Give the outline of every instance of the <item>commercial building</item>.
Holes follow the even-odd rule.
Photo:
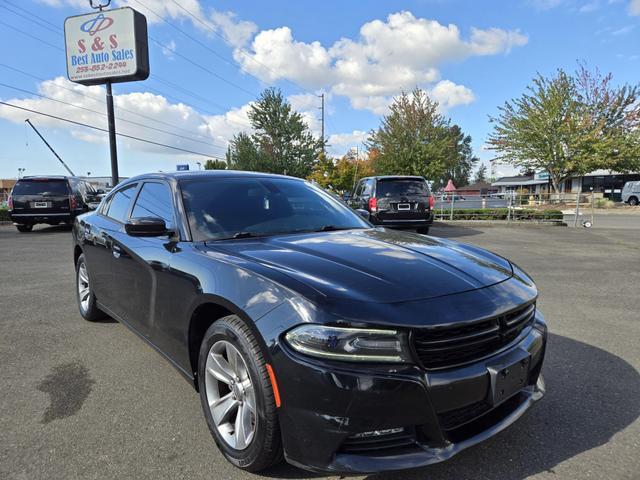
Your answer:
[[[597,170],[583,176],[571,177],[563,182],[560,189],[561,193],[593,192],[611,200],[620,201],[622,188],[626,182],[640,180],[640,173],[624,174],[603,170]],[[497,188],[499,193],[514,192],[537,195],[551,193],[549,176],[548,172],[540,172],[533,175],[522,175],[510,177],[501,177],[490,185]]]

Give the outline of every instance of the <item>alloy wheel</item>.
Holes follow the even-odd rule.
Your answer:
[[[256,409],[255,392],[246,363],[239,351],[229,341],[219,340],[212,345],[207,356],[205,371],[206,396],[215,427],[228,446],[237,450],[244,450],[250,445],[254,438],[256,429]]]
[[[77,282],[78,292],[78,296],[80,303],[81,308],[83,312],[87,311],[89,307],[90,295],[90,291],[89,278],[85,262],[82,262],[79,267],[78,272],[78,278]]]

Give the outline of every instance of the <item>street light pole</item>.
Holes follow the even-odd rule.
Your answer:
[[[114,187],[118,184],[119,180],[118,164],[116,139],[114,107],[112,90],[112,86],[111,82],[106,82],[106,97],[107,105],[108,127],[108,133],[110,149],[111,171],[111,179],[112,187]]]

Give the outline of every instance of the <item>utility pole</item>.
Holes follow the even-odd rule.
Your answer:
[[[111,171],[111,182],[113,188],[118,184],[119,180],[116,139],[114,107],[112,91],[112,84],[109,80],[106,84],[107,113],[108,119],[108,127],[109,133],[108,133],[110,149]]]
[[[30,121],[29,119],[26,119],[25,122],[28,123],[31,127],[45,144],[55,156],[63,166],[69,173],[71,176],[75,176],[75,175],[57,153],[45,139],[36,128]]]
[[[325,147],[325,112],[324,101],[325,95],[323,92],[322,94],[318,96],[321,98],[321,108],[320,106],[321,114],[321,132],[322,146],[322,150],[323,156],[326,156]]]

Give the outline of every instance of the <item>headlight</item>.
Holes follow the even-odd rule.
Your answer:
[[[406,363],[411,362],[406,335],[393,330],[348,328],[308,324],[297,327],[286,333],[285,337],[287,342],[294,350],[307,355],[329,359],[359,362],[381,362]]]

